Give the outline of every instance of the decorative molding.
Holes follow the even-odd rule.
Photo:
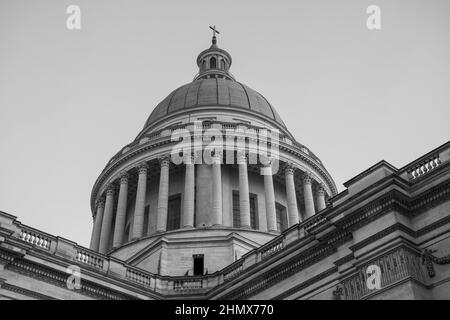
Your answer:
[[[60,300],[53,297],[48,296],[40,293],[23,288],[11,284],[5,283],[0,287],[3,289],[12,292],[18,293],[22,295],[40,300]]]
[[[96,200],[96,209],[100,208],[98,207],[104,208],[105,206],[105,199],[102,197]]]
[[[159,161],[161,168],[164,167],[170,167],[170,157],[166,155],[161,157],[160,156]]]
[[[287,298],[287,297],[292,295],[299,291],[304,289],[311,285],[324,279],[334,274],[338,271],[336,267],[333,267],[309,279],[294,287],[271,299],[272,300],[279,300]]]
[[[325,188],[323,184],[321,182],[317,188],[316,192],[318,196],[324,196],[325,194]]]
[[[437,250],[425,249],[421,252],[421,256],[422,264],[426,266],[427,272],[430,278],[435,276],[435,271],[434,264],[441,265],[450,264],[450,255],[448,255],[441,257],[437,257],[432,254],[438,251]]]
[[[311,184],[313,179],[312,174],[308,172],[307,172],[303,174],[302,178],[302,182],[304,185],[307,184]]]
[[[109,196],[114,196],[115,190],[115,185],[113,183],[109,183],[106,188],[106,194],[107,198]]]
[[[120,184],[128,184],[128,179],[129,181],[130,176],[127,171],[122,171],[119,175]]]
[[[142,162],[137,165],[138,174],[140,175],[141,174],[147,174],[149,167],[147,163],[146,162]]]
[[[342,281],[341,284],[344,290],[343,298],[346,300],[357,300],[362,299],[366,296],[373,293],[379,289],[370,290],[367,286],[367,282],[368,276],[366,271],[369,266],[374,265],[378,266],[381,271],[380,285],[381,283],[381,290],[393,283],[409,278],[413,279],[423,284],[426,281],[424,271],[420,263],[420,258],[417,252],[405,246],[401,246],[391,250],[376,258],[366,262],[358,268],[353,274]]]
[[[344,264],[353,260],[354,258],[354,254],[352,253],[349,254],[339,259],[334,262],[335,265],[338,266],[344,265]]]
[[[69,275],[65,273],[22,259],[16,259],[4,268],[6,268],[31,277],[67,289],[67,284],[66,282]],[[81,289],[77,290],[77,293],[102,299],[122,300],[135,299],[132,297],[102,286],[87,280],[81,279]]]
[[[293,163],[289,162],[284,165],[284,171],[285,175],[293,175],[295,171],[296,168]]]
[[[332,292],[333,296],[333,300],[342,300],[342,297],[344,294],[342,286],[338,285],[337,285],[334,291]]]

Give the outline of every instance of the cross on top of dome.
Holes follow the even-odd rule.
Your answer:
[[[197,60],[197,64],[199,68],[199,72],[193,80],[215,78],[222,78],[232,80],[235,78],[229,73],[229,69],[232,61],[231,56],[226,50],[220,49],[217,45],[217,41],[216,34],[220,34],[215,25],[209,27],[213,32],[212,41],[212,45],[207,49],[203,51],[198,55]]]
[[[212,44],[215,45],[216,45],[217,41],[216,37],[216,33],[219,34],[221,33],[217,30],[215,25],[212,26],[209,26],[209,28],[213,30]]]

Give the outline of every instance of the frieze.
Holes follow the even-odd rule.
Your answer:
[[[426,283],[425,275],[421,265],[418,253],[406,247],[398,247],[383,255],[375,259],[369,261],[357,269],[355,273],[342,281],[341,284],[343,291],[342,300],[356,300],[361,299],[396,282],[400,281],[404,279],[411,278],[421,283]],[[380,279],[379,288],[372,288],[368,286],[368,278],[373,276],[367,272],[369,266],[377,266],[381,272],[377,275]]]

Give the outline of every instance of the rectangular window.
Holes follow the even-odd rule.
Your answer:
[[[251,228],[254,229],[258,229],[258,221],[257,202],[257,195],[255,194],[251,194],[249,195],[250,205],[250,216]]]
[[[238,228],[241,226],[240,223],[240,211],[239,196],[239,192],[237,191],[233,191],[232,197],[233,211],[233,226],[234,228]]]
[[[148,233],[149,219],[149,205],[148,205],[146,207],[145,205],[144,217],[143,230],[143,234],[145,237]]]
[[[178,229],[180,228],[180,224],[181,202],[181,196],[182,195],[179,194],[169,197],[168,204],[167,226],[167,231]]]
[[[193,255],[193,263],[194,275],[203,275],[204,273],[204,255],[202,254],[197,254]]]
[[[278,203],[276,203],[276,213],[277,227],[277,231],[281,232],[285,230],[287,227],[287,222],[286,207]]]
[[[255,194],[250,193],[249,195],[250,215],[250,220],[251,228],[254,229],[258,229],[258,224],[257,201],[257,195]],[[241,227],[240,218],[240,199],[239,192],[237,191],[233,191],[233,227],[237,228]]]

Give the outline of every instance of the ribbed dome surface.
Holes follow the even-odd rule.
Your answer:
[[[146,127],[152,123],[172,113],[195,107],[208,106],[212,107],[219,106],[224,108],[231,107],[237,107],[251,110],[275,121],[282,126],[286,127],[279,115],[268,101],[260,94],[254,90],[236,81],[219,78],[210,78],[208,79],[199,79],[182,86],[175,90],[161,102],[157,105],[145,124]]]

